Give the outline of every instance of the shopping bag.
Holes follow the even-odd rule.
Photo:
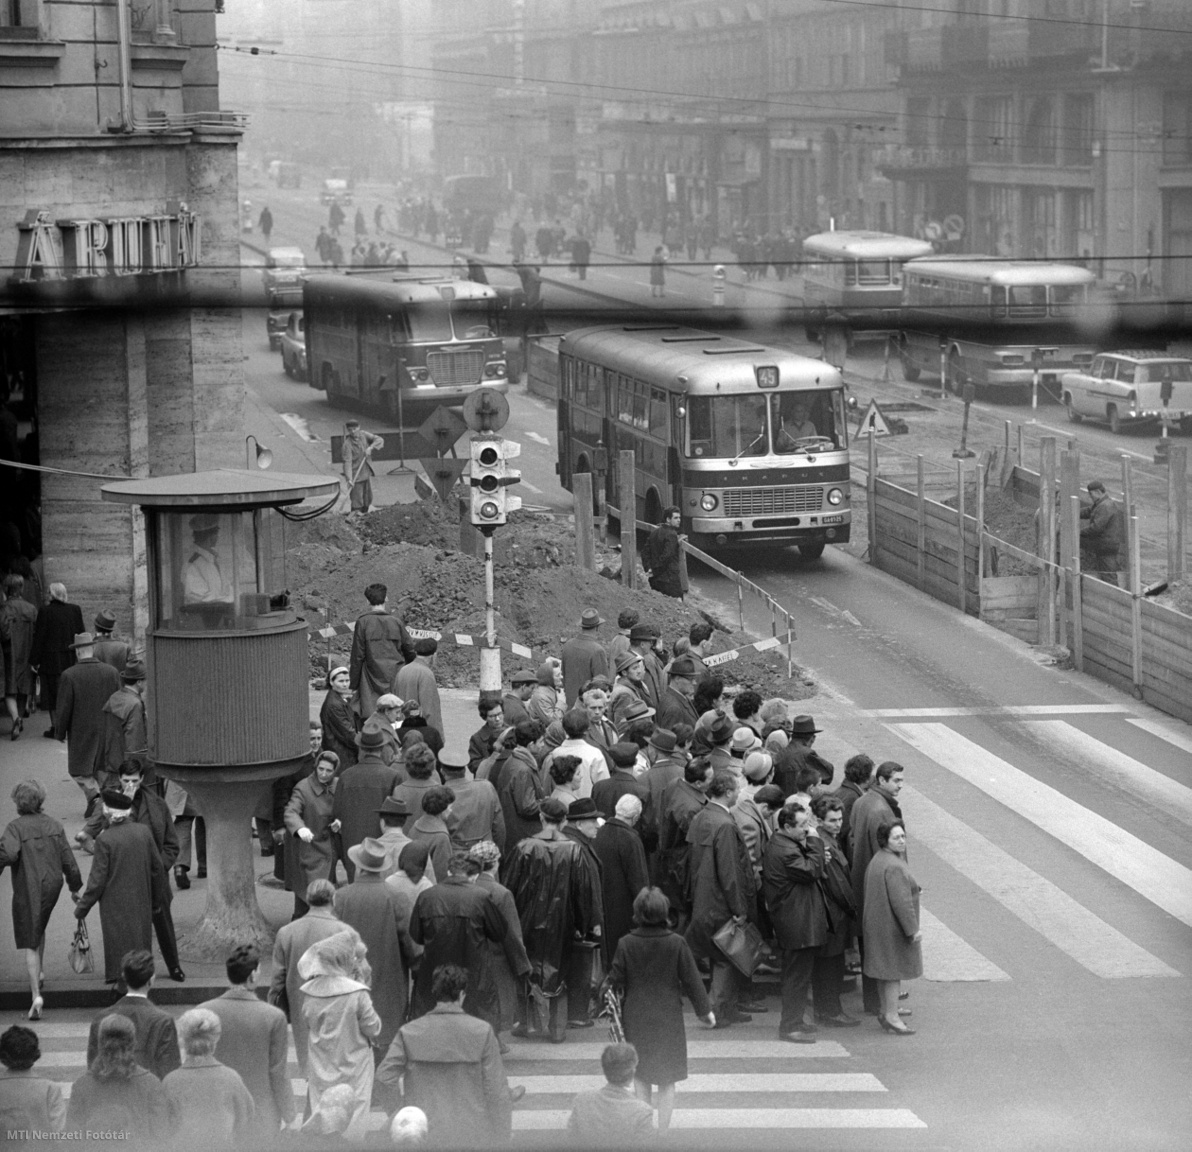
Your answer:
[[[94,972],[94,961],[85,920],[78,920],[76,929],[69,952],[69,960],[72,970],[77,974],[88,974]]]
[[[751,978],[761,955],[763,943],[760,933],[754,925],[748,922],[741,926],[735,919],[730,919],[713,936],[713,942],[723,955],[747,978]]]

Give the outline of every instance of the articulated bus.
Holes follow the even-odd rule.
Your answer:
[[[423,418],[440,405],[457,408],[480,385],[506,392],[508,383],[505,349],[499,334],[501,301],[495,288],[470,281],[399,274],[382,277],[330,275],[312,276],[305,281],[303,298],[308,377],[311,386],[325,391],[329,404],[367,409],[396,420],[400,413],[407,423]]]
[[[851,321],[860,322],[871,328],[896,328],[902,300],[902,267],[908,260],[932,255],[934,250],[931,242],[877,231],[846,230],[821,233],[806,238],[802,244],[803,260],[802,269],[806,335],[809,340],[818,340],[820,327],[829,312],[840,312]]]
[[[849,453],[842,374],[829,364],[779,349],[677,326],[595,326],[567,333],[559,343],[559,472],[563,486],[571,490],[574,473],[594,470],[600,449],[607,453],[606,495],[610,504],[620,507],[615,463],[619,450],[635,451],[637,509],[620,511],[657,524],[665,507],[675,505],[682,511],[682,530],[703,547],[762,542],[795,543],[804,557],[820,557],[826,544],[848,542],[851,528]]]
[[[949,256],[914,260],[905,265],[903,277],[903,327],[899,341],[904,378],[912,382],[924,374],[939,378],[942,370],[945,386],[959,392],[967,381],[983,389],[1020,389],[1031,387],[1035,358],[1040,362],[1042,387],[1056,391],[1062,371],[1087,368],[1096,350],[1095,341],[1076,326],[1092,301],[1093,273],[1076,265],[1052,262],[1006,260],[983,256]]]

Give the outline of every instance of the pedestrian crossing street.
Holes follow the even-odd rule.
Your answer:
[[[860,1062],[846,1044],[822,1037],[815,1045],[792,1045],[774,1039],[776,1017],[771,1014],[725,1033],[705,1030],[688,1012],[689,1079],[680,1084],[671,1128],[688,1132],[738,1130],[775,1133],[792,1129],[924,1129],[926,1125],[910,1108],[890,1104],[886,1088],[873,1073],[851,1070]],[[526,1087],[526,1095],[514,1106],[514,1133],[541,1134],[544,1140],[565,1130],[574,1094],[604,1085],[599,1059],[607,1040],[601,1023],[590,1031],[570,1034],[563,1045],[515,1040],[504,1059],[509,1085]],[[60,1083],[68,1099],[73,1081],[83,1074],[90,1013],[71,1012],[75,1022],[45,1021],[31,1025],[38,1032],[43,1053],[37,1069]],[[290,1047],[290,1079],[300,1108],[307,1088]],[[857,1050],[881,1041],[865,1026],[855,1032]],[[377,1130],[387,1122],[383,1112],[373,1111],[370,1127]]]
[[[1124,797],[1148,816],[1188,828],[1192,821],[1192,730],[1177,720],[1134,716],[1129,705],[1033,705],[999,708],[928,707],[817,712],[817,749],[837,766],[838,779],[848,758],[865,749],[877,760],[894,759],[907,766],[907,781],[922,779],[918,766],[941,769],[1034,826],[1028,835],[1045,834],[1183,925],[1192,926],[1192,870],[1148,841],[1151,837],[1126,830],[1098,810],[1099,798]],[[1105,920],[1091,898],[1082,903],[1069,870],[1045,876],[1017,858],[1015,854],[908,782],[898,799],[907,823],[913,871],[916,847],[924,846],[1053,947],[1099,978],[1175,978],[1186,975]],[[932,913],[930,891],[923,899],[925,979],[941,981],[1007,981],[1016,977],[1005,961],[995,962],[967,943],[961,930]],[[1047,776],[1048,761],[1074,765],[1088,793],[1084,804],[1035,776]],[[966,731],[975,719],[998,722],[1012,755],[999,755]],[[1151,767],[1138,756],[1175,767],[1170,774]],[[844,737],[860,731],[865,737],[854,744]],[[1095,734],[1080,724],[1093,723]]]

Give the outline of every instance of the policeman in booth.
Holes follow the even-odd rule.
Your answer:
[[[201,513],[191,517],[189,522],[193,542],[184,573],[184,603],[192,604],[231,603],[233,599],[232,581],[222,567],[219,545],[220,523],[218,515],[210,513]]]

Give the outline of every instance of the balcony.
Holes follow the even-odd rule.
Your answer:
[[[965,149],[929,146],[890,145],[879,150],[875,159],[876,167],[892,177],[898,174],[905,176],[924,176],[961,171],[967,168],[968,161]]]
[[[1024,21],[1003,21],[988,26],[988,64],[995,68],[1017,67],[1048,60],[1070,57],[1085,58],[1099,49],[1098,27],[1090,23],[1068,22],[1037,23]]]

